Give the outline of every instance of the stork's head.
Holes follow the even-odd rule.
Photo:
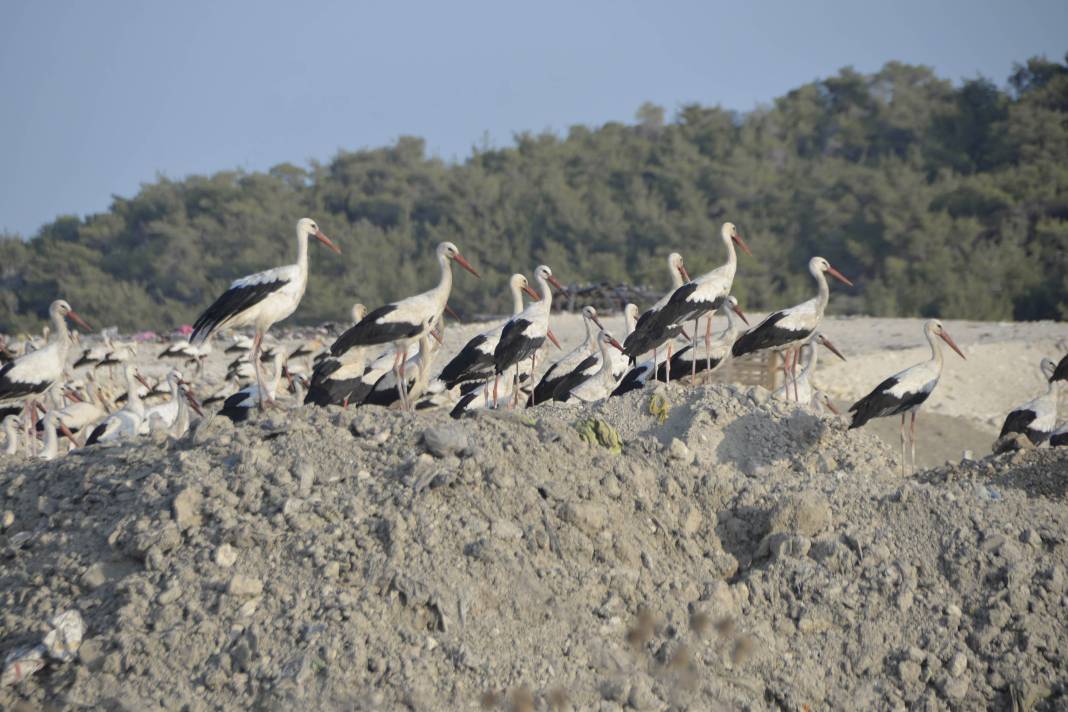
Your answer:
[[[1043,358],[1040,363],[1040,369],[1047,381],[1051,381],[1058,365],[1052,360],[1048,358]]]
[[[937,319],[932,319],[925,323],[925,329],[930,333],[940,338],[944,341],[963,359],[966,357],[945,329],[941,321]]]
[[[606,348],[610,346],[615,348],[622,352],[624,347],[608,332],[604,330],[601,330],[598,335],[599,342]]]
[[[551,269],[546,265],[540,265],[535,271],[535,275],[538,280],[548,282],[558,289],[563,290],[564,288],[562,284],[554,277]]]
[[[729,310],[735,314],[747,325],[749,324],[748,319],[740,307],[737,299],[732,295],[728,295],[726,302]]]
[[[817,333],[814,340],[819,344],[825,347],[841,359],[841,360],[846,361],[846,359],[833,343],[826,336],[821,333]]]
[[[437,253],[440,259],[448,259],[454,261],[462,267],[477,277],[481,277],[478,273],[460,253],[459,249],[454,243],[446,241],[439,244],[437,248]]]
[[[54,321],[65,318],[70,319],[88,331],[92,329],[79,315],[75,313],[70,305],[66,300],[58,299],[53,302],[50,306],[49,312],[51,317]]]
[[[629,320],[636,321],[640,315],[639,307],[633,303],[627,303],[623,310],[625,318]]]
[[[817,256],[812,258],[809,263],[809,270],[815,276],[821,273],[828,274],[847,285],[853,287],[853,283],[832,266],[825,258]]]
[[[582,311],[582,315],[584,319],[592,322],[597,325],[598,328],[603,330],[604,328],[600,321],[596,309],[592,306],[588,305],[583,307]]]
[[[689,282],[690,278],[684,264],[683,258],[681,254],[677,252],[672,252],[668,257],[668,261],[669,267],[677,272],[682,278],[684,282]]]
[[[367,307],[361,303],[357,303],[352,306],[351,313],[351,319],[354,324],[359,322],[367,315]]]
[[[721,228],[721,236],[724,242],[733,242],[748,255],[753,256],[747,245],[739,234],[735,224],[726,221]]]
[[[310,218],[303,218],[298,221],[297,226],[298,234],[305,238],[309,237],[313,237],[330,249],[340,255],[340,250],[321,230],[315,221]]]
[[[527,279],[523,274],[516,273],[511,276],[509,283],[511,290],[516,291],[521,291],[528,295],[534,302],[540,300],[540,296],[530,287]]]

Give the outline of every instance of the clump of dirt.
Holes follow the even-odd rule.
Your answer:
[[[1004,707],[1021,704],[1051,709],[1064,704],[1068,640],[1067,453],[1038,450],[945,467],[902,480],[893,453],[870,433],[846,430],[844,422],[774,401],[763,390],[713,386],[690,389],[662,386],[589,406],[489,412],[456,422],[437,412],[414,416],[373,408],[352,411],[306,408],[273,413],[236,428],[223,418],[203,421],[185,438],[86,449],[49,464],[0,460],[0,558],[0,654],[40,639],[52,615],[70,608],[82,613],[87,630],[76,661],[48,666],[17,686],[0,689],[0,707],[152,709],[614,709]]]

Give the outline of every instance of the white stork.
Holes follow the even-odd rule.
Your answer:
[[[915,469],[915,425],[917,412],[937,385],[943,368],[943,357],[939,338],[947,344],[963,359],[964,355],[938,319],[931,319],[924,324],[924,333],[931,349],[930,359],[900,372],[883,381],[869,394],[852,405],[849,409],[853,414],[849,429],[860,427],[873,418],[901,415],[902,475],[906,468],[906,440],[911,441],[911,467]],[[912,414],[908,438],[906,438],[905,423],[905,414]]]
[[[619,383],[629,371],[630,360],[623,352],[622,348],[618,349],[611,348],[605,349],[600,348],[599,335],[594,338],[594,353],[582,361],[573,369],[560,378],[553,392],[553,400],[566,401],[571,393],[581,384],[596,377],[602,371],[602,359],[606,354],[609,359],[610,374],[615,383]],[[638,307],[632,303],[624,306],[624,328],[627,336],[633,332],[638,315]],[[601,332],[608,333],[597,321]]]
[[[703,353],[698,352],[696,343],[689,344],[678,351],[671,360],[657,366],[656,379],[665,382],[669,382],[670,373],[673,369],[676,373],[690,373],[694,379],[697,373],[705,371],[713,373],[730,360],[732,346],[748,324],[747,318],[733,295],[728,295],[721,306],[726,305],[727,328],[713,338],[707,339]]]
[[[152,407],[146,410],[141,432],[143,434],[147,434],[148,430],[145,426],[149,424],[153,416],[158,416],[164,428],[169,430],[175,423],[179,416],[183,403],[188,403],[198,415],[204,416],[202,410],[186,389],[189,385],[179,370],[173,368],[167,375],[165,380],[170,394],[170,399],[163,403]]]
[[[509,319],[502,329],[501,337],[494,351],[494,364],[495,368],[493,402],[496,408],[498,404],[499,386],[500,376],[529,356],[532,360],[531,373],[536,369],[536,353],[548,336],[559,348],[558,343],[549,330],[548,323],[552,300],[552,285],[562,290],[563,288],[547,265],[540,265],[535,271],[535,278],[541,289],[541,299],[528,305],[523,311]],[[513,405],[517,404],[519,388],[513,387]],[[516,368],[516,380],[520,371]]]
[[[814,384],[815,371],[817,367],[819,352],[818,346],[822,345],[844,361],[847,360],[830,340],[821,333],[816,333],[812,340],[803,346],[800,351],[799,356],[807,353],[804,367],[792,383],[784,382],[782,386],[774,391],[770,396],[775,399],[787,401],[792,400],[802,405],[811,406],[816,402],[817,391]]]
[[[823,257],[813,257],[809,262],[808,269],[818,284],[818,293],[815,297],[792,307],[774,312],[757,325],[738,338],[731,350],[734,357],[769,349],[779,352],[787,352],[783,362],[784,383],[791,378],[796,364],[796,349],[809,341],[821,323],[829,298],[829,286],[825,275],[829,274],[850,287],[854,285],[837,270]],[[792,352],[795,359],[789,358]]]
[[[581,311],[585,332],[585,336],[582,342],[549,367],[534,388],[527,402],[528,407],[553,399],[557,389],[575,370],[592,359],[598,351],[596,335],[603,327],[594,307],[587,305]],[[598,330],[593,329],[594,324]]]
[[[995,447],[995,452],[1005,452],[1016,448],[1014,436],[1023,434],[1033,445],[1038,446],[1051,437],[1056,425],[1059,382],[1052,379],[1057,367],[1051,359],[1043,358],[1039,366],[1045,379],[1049,379],[1046,393],[1031,400],[1015,408],[1006,416]]]
[[[249,385],[226,399],[218,414],[229,419],[235,423],[243,422],[249,419],[252,409],[259,407],[264,400],[273,400],[285,370],[285,357],[280,350],[276,350],[271,360],[272,368],[270,377],[263,382],[263,388],[258,384]]]
[[[401,408],[410,409],[410,404],[424,392],[430,380],[430,371],[434,357],[440,348],[440,343],[437,338],[431,339],[432,331],[420,337],[415,355],[410,357],[403,371],[405,380],[402,388],[396,380],[398,371],[393,368],[385,372],[362,400],[362,405],[376,405],[387,407],[401,401]],[[415,369],[414,376],[410,369]]]
[[[668,257],[668,265],[671,287],[658,301],[638,318],[633,328],[628,333],[624,341],[624,353],[633,363],[641,354],[653,350],[653,360],[656,361],[656,351],[665,341],[668,345],[667,360],[671,358],[671,345],[673,340],[684,331],[681,323],[667,323],[660,319],[660,314],[669,303],[673,294],[691,279],[685,268],[681,254],[673,251]]]
[[[468,341],[456,356],[445,365],[438,376],[448,390],[463,383],[471,381],[486,381],[494,375],[494,352],[506,322],[497,324]],[[517,273],[511,276],[509,284],[513,305],[511,316],[519,315],[524,309],[523,293],[525,293],[535,302],[541,297],[530,287],[525,276]]]
[[[708,317],[705,334],[706,351],[711,348],[711,317],[720,307],[731,291],[737,268],[736,243],[748,256],[752,254],[733,223],[725,222],[721,229],[721,239],[727,250],[727,262],[715,269],[683,285],[673,292],[666,305],[657,318],[658,324],[683,324],[690,319],[694,320],[694,339],[698,337],[699,319],[704,316]],[[691,369],[691,376],[696,376],[695,371]]]
[[[613,336],[606,331],[601,331],[597,337],[600,353],[600,367],[594,374],[574,387],[562,396],[559,400],[566,402],[573,400],[589,403],[603,400],[611,395],[619,383],[619,379],[614,376],[612,358],[608,350],[613,347],[622,353],[623,347]]]
[[[48,344],[0,367],[0,406],[10,405],[24,400],[26,411],[25,427],[30,428],[36,425],[35,400],[44,395],[62,378],[66,367],[71,341],[65,319],[69,318],[86,329],[90,328],[73,310],[65,300],[59,299],[50,304],[49,315],[53,326]]]
[[[75,370],[90,366],[94,367],[102,361],[113,348],[111,337],[110,329],[106,329],[102,334],[102,342],[85,348],[84,348],[80,356],[74,363],[72,367]]]
[[[324,407],[328,405],[339,405],[346,406],[351,402],[358,405],[374,386],[375,381],[364,380],[366,356],[366,348],[357,346],[349,349],[339,356],[327,356],[319,361],[313,370],[311,380],[303,402]],[[357,303],[352,307],[352,320],[356,323],[363,319],[367,312],[365,305]]]
[[[136,370],[132,364],[127,363],[124,367],[124,373],[127,391],[127,397],[125,405],[119,410],[109,416],[101,423],[94,427],[86,441],[87,446],[102,442],[109,442],[134,437],[140,433],[145,416],[145,409],[140,390],[140,385],[149,388],[147,383]]]
[[[190,339],[191,345],[199,347],[218,330],[252,324],[256,330],[252,345],[252,361],[260,392],[264,392],[259,356],[263,337],[273,324],[290,316],[297,308],[305,292],[308,274],[308,238],[313,237],[339,255],[341,251],[320,229],[312,218],[302,218],[296,224],[297,246],[297,263],[264,271],[236,280],[195,322]],[[267,405],[273,401],[273,391],[260,405]]]
[[[17,454],[19,445],[21,428],[19,422],[19,416],[12,414],[3,418],[3,427],[5,435],[5,444],[4,455],[13,456]]]
[[[453,281],[451,266],[453,261],[477,277],[478,273],[462,255],[456,245],[450,242],[442,242],[435,248],[441,274],[438,285],[429,291],[375,309],[341,335],[331,347],[331,355],[339,356],[351,348],[393,343],[396,351],[394,367],[397,372],[396,384],[399,390],[403,390],[405,364],[408,359],[407,349],[434,328],[446,307]],[[406,393],[398,392],[405,411],[409,408]]]

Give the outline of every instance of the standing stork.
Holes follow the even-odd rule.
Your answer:
[[[613,373],[612,366],[612,358],[609,352],[609,348],[614,348],[622,353],[624,347],[606,331],[600,331],[597,338],[600,352],[600,368],[587,379],[579,383],[557,399],[566,402],[572,400],[589,403],[602,400],[610,396],[617,387],[619,380]]]
[[[728,322],[727,329],[706,342],[704,352],[699,354],[696,343],[692,343],[679,350],[670,361],[657,365],[656,380],[668,383],[671,370],[684,374],[689,372],[694,379],[697,373],[708,371],[711,375],[730,360],[732,346],[748,324],[747,318],[733,295],[728,295],[721,306],[727,307],[724,311]]]
[[[799,356],[807,351],[808,356],[805,364],[800,373],[793,381],[793,400],[799,404],[809,406],[817,403],[817,390],[814,383],[819,353],[818,345],[822,345],[845,362],[845,358],[829,339],[822,334],[816,333],[812,340],[801,348]],[[787,401],[791,399],[791,389],[789,383],[785,383],[771,394],[772,399]]]
[[[727,262],[715,269],[681,286],[673,292],[667,304],[659,314],[656,321],[657,325],[683,324],[692,318],[694,322],[694,338],[696,340],[700,317],[707,316],[705,339],[706,351],[711,348],[711,317],[722,305],[731,291],[737,268],[736,243],[748,256],[753,255],[732,222],[725,222],[722,227],[720,237],[727,250]],[[692,367],[691,372],[692,377],[696,376],[696,371]]]
[[[1047,392],[1015,408],[1007,415],[994,447],[994,452],[1006,452],[1017,448],[1015,436],[1024,434],[1033,446],[1038,446],[1051,437],[1056,425],[1059,382],[1053,379],[1057,366],[1051,359],[1043,358],[1039,364],[1044,378],[1048,379]]]
[[[451,389],[463,383],[471,381],[486,381],[494,375],[494,353],[505,324],[496,324],[491,328],[479,334],[467,342],[457,355],[444,366],[438,377],[444,384],[447,389]],[[530,286],[525,276],[517,273],[511,276],[509,283],[513,304],[512,317],[517,315],[524,310],[523,294],[525,293],[535,302],[541,298]]]
[[[494,351],[495,372],[493,398],[495,409],[498,405],[498,391],[500,376],[529,356],[532,361],[531,374],[535,371],[536,353],[547,337],[559,348],[559,344],[549,330],[548,323],[552,300],[552,285],[562,290],[563,288],[547,265],[540,265],[535,271],[535,277],[541,289],[541,299],[529,305],[521,312],[510,319],[503,327],[500,339]],[[513,384],[513,405],[517,404],[519,389],[517,385]],[[515,379],[519,380],[519,371],[517,367]]]
[[[456,245],[450,242],[441,242],[435,249],[440,268],[440,279],[437,286],[425,292],[375,309],[341,335],[330,348],[331,355],[339,356],[351,348],[393,343],[396,351],[394,366],[396,373],[396,384],[403,409],[408,410],[407,394],[403,392],[407,381],[404,374],[405,364],[408,359],[408,348],[430,332],[440,319],[446,307],[453,281],[451,266],[453,261],[477,277],[478,273],[462,255]]]
[[[95,426],[84,443],[88,446],[101,442],[116,441],[122,439],[134,437],[140,433],[145,417],[145,408],[140,393],[140,386],[148,388],[148,384],[132,365],[128,363],[124,366],[124,373],[127,391],[126,403],[121,409],[110,415],[102,422]]]
[[[595,308],[588,305],[581,310],[585,332],[585,336],[582,342],[549,367],[532,391],[527,403],[528,407],[553,399],[555,391],[568,376],[583,365],[592,364],[592,360],[597,351],[596,332],[593,328],[594,324],[598,330],[603,329]]]
[[[308,390],[303,400],[304,404],[312,404],[324,407],[328,405],[338,405],[347,406],[350,401],[359,404],[374,386],[374,381],[365,381],[362,377],[365,371],[366,353],[365,347],[353,347],[339,356],[328,356],[319,361],[314,367]],[[352,318],[355,323],[363,319],[368,310],[362,303],[357,303],[352,308]]]
[[[53,301],[49,308],[49,315],[53,327],[47,344],[41,348],[26,354],[0,367],[0,406],[9,405],[21,401],[25,402],[26,415],[24,425],[28,428],[36,428],[36,399],[45,394],[63,377],[71,344],[66,318],[70,319],[87,330],[91,329],[73,310],[65,300],[60,299]]]
[[[791,379],[797,358],[796,350],[809,341],[821,323],[829,298],[829,287],[826,277],[827,273],[850,287],[854,284],[832,266],[825,258],[816,256],[810,259],[808,269],[818,284],[818,292],[815,297],[792,307],[774,312],[739,338],[732,347],[732,356],[737,357],[767,349],[786,353],[783,364],[784,384]]]
[[[860,427],[873,418],[901,415],[901,442],[902,452],[901,467],[904,476],[906,468],[906,440],[911,441],[911,467],[915,470],[915,425],[917,412],[937,386],[943,367],[943,357],[939,338],[947,344],[963,359],[964,355],[945,329],[941,321],[932,318],[924,324],[924,333],[931,349],[930,359],[900,372],[883,381],[869,394],[852,405],[849,409],[853,414],[849,429]],[[910,430],[906,439],[905,414],[911,414]]]
[[[297,263],[264,271],[236,280],[195,322],[190,339],[191,345],[198,347],[220,329],[252,325],[256,330],[252,345],[252,361],[260,392],[264,393],[262,371],[259,357],[263,337],[273,324],[290,316],[297,308],[306,290],[308,273],[308,238],[313,237],[339,255],[341,251],[320,229],[312,218],[301,218],[296,225],[297,247]],[[273,392],[269,398],[260,400],[261,407],[273,403]]]
[[[668,265],[672,288],[651,307],[639,316],[632,330],[625,336],[623,353],[633,362],[643,353],[652,350],[654,363],[656,359],[656,349],[666,342],[668,346],[667,360],[671,358],[671,342],[684,331],[681,323],[673,324],[662,323],[659,316],[669,302],[673,294],[691,279],[685,268],[681,254],[674,252],[668,256]]]

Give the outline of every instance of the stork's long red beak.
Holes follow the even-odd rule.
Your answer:
[[[833,353],[841,359],[841,360],[845,361],[847,360],[844,356],[827,337],[823,336],[821,343]]]
[[[69,318],[80,326],[87,331],[91,331],[91,327],[75,312],[72,310],[67,312],[67,317]]]
[[[827,273],[849,286],[852,287],[855,285],[852,282],[832,266],[828,266]]]
[[[749,324],[748,319],[741,309],[739,305],[732,305],[731,308],[748,327]]]
[[[564,286],[552,275],[548,275],[547,279],[548,282],[559,290],[566,291]]]
[[[610,337],[609,342],[610,344],[621,352],[624,352],[623,346],[614,338]]]
[[[834,405],[831,401],[830,398],[825,395],[824,398],[824,403],[829,410],[835,415],[840,415],[840,412]]]
[[[341,254],[340,249],[320,230],[318,230],[314,235],[315,238],[327,247],[339,255]]]
[[[431,336],[440,344],[438,345],[443,345],[443,340],[441,336],[436,329],[431,329],[430,332]]]
[[[188,403],[193,410],[201,417],[204,417],[204,413],[199,403],[190,390],[186,389],[184,392]]]
[[[141,383],[144,387],[151,391],[153,387],[149,385],[146,379],[139,373],[134,374],[135,379]]]
[[[966,360],[966,358],[960,349],[951,337],[943,330],[939,335],[961,358]]]
[[[480,275],[462,255],[456,252],[452,259],[456,262],[462,267],[471,273],[478,278],[480,278]]]
[[[685,283],[686,282],[690,282],[691,280],[687,270],[683,264],[678,265],[678,270]]]
[[[458,314],[447,304],[446,304],[444,308],[445,313],[458,322],[461,320]]]
[[[595,314],[589,318],[591,318],[591,319],[597,326],[600,330],[605,330],[604,327],[597,316]]]
[[[547,329],[547,337],[557,348],[562,350],[560,343],[555,336],[551,330],[552,329]]]
[[[680,329],[681,333],[685,339],[692,341],[693,340],[687,332],[684,327]]]
[[[60,422],[58,424],[58,428],[63,435],[69,439],[71,443],[76,443],[74,434],[71,431],[64,423]]]
[[[540,295],[535,291],[528,285],[524,285],[521,290],[528,295],[533,301],[540,301]]]
[[[732,240],[749,256],[752,256],[750,249],[740,235],[736,234],[732,236]]]

